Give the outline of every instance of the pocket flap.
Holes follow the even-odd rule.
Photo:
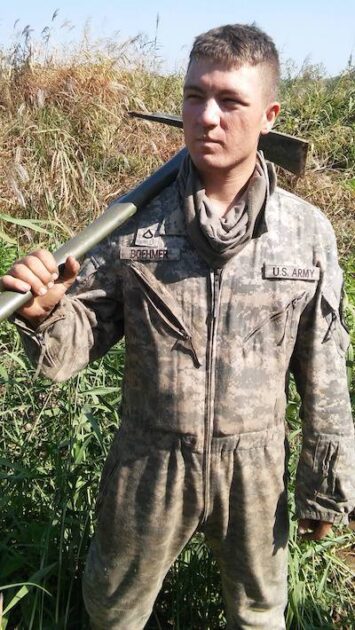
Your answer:
[[[332,311],[338,316],[339,310],[340,298],[337,297],[333,288],[326,285],[325,285],[322,290],[322,296],[326,303],[330,306]]]
[[[345,354],[349,345],[349,334],[342,316],[342,310],[341,297],[337,297],[334,290],[328,286],[324,286],[322,290],[322,302],[323,314],[328,324],[328,328],[322,342],[328,341],[332,337],[333,337],[341,354]]]
[[[143,292],[146,299],[159,317],[176,336],[185,342],[187,350],[193,355],[195,364],[199,367],[202,363],[197,353],[197,348],[201,348],[201,337],[196,329],[191,330],[184,321],[182,310],[172,294],[168,290],[154,275],[145,265],[137,262],[130,262],[127,266],[133,273]]]

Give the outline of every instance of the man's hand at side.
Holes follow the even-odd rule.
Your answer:
[[[80,269],[79,263],[71,256],[67,257],[64,270],[60,277],[57,265],[52,254],[46,250],[40,249],[15,262],[9,271],[0,280],[0,289],[21,292],[32,291],[34,298],[17,312],[35,328],[47,317],[73,283]]]
[[[298,525],[298,533],[303,540],[320,540],[329,534],[332,528],[332,523],[325,521],[316,520],[310,519],[300,519]]]

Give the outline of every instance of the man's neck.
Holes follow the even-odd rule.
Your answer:
[[[224,216],[238,201],[245,191],[249,180],[255,169],[255,161],[246,165],[242,168],[237,168],[233,171],[229,171],[228,173],[215,171],[200,174],[205,188],[206,195],[211,202],[213,208],[220,217]]]

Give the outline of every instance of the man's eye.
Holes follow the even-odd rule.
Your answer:
[[[202,96],[199,94],[195,94],[191,93],[193,94],[186,94],[185,96],[185,100],[192,101],[200,101],[202,100]]]
[[[241,104],[239,100],[227,97],[223,99],[223,103],[226,105],[233,106],[237,106]]]

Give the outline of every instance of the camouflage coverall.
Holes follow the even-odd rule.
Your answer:
[[[348,341],[339,310],[343,278],[337,262],[335,240],[330,224],[319,210],[277,187],[267,203],[259,233],[218,272],[212,271],[187,240],[177,186],[173,183],[119,232],[114,234],[85,261],[75,286],[35,333],[19,322],[27,350],[44,375],[61,382],[109,349],[124,333],[126,345],[126,356],[121,425],[104,468],[98,500],[98,521],[85,572],[84,597],[94,628],[136,630],[144,626],[168,568],[196,530],[203,531],[220,567],[229,628],[285,628],[288,519],[285,480],[285,391],[290,367],[302,398],[303,443],[297,476],[296,500],[298,517],[341,522],[355,501],[352,480],[354,445],[344,357]]]

